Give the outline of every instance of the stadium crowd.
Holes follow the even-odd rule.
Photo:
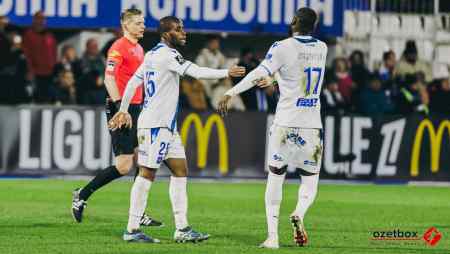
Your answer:
[[[101,49],[95,37],[87,41],[84,53],[77,52],[72,44],[62,45],[58,60],[57,41],[51,31],[46,28],[46,19],[42,12],[36,12],[31,27],[24,29],[10,24],[7,17],[0,15],[0,82],[2,89],[0,96],[0,103],[9,105],[29,103],[44,104],[56,104],[101,105],[105,103],[106,92],[103,81],[103,75],[105,67],[105,55],[110,45],[121,34],[119,33]],[[327,113],[344,114],[349,112],[375,116],[383,114],[406,114],[416,112],[423,114],[450,114],[450,82],[448,66],[434,67],[418,58],[418,50],[414,41],[407,41],[402,57],[391,51],[384,52],[382,64],[372,72],[368,69],[363,52],[355,50],[348,58],[336,57],[326,73],[321,101],[323,110]],[[181,97],[180,101],[182,108],[203,111],[217,109],[217,103],[223,93],[240,80],[236,79],[201,81],[185,77],[180,84]],[[274,86],[266,89],[253,88],[233,99],[230,109],[238,111],[253,111],[274,112],[277,99],[277,90]],[[225,68],[231,63],[221,50],[221,36],[209,36],[205,47],[201,49],[195,60],[198,65],[213,68]],[[255,68],[261,60],[258,56],[262,52],[256,52],[251,48],[242,48],[237,65],[245,66],[248,72]]]

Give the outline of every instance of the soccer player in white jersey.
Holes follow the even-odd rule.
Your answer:
[[[264,61],[233,88],[226,92],[219,105],[219,110],[222,114],[226,114],[229,100],[234,96],[258,84],[263,77],[278,72],[277,80],[280,92],[280,98],[277,106],[274,123],[271,127],[269,141],[269,171],[265,196],[266,215],[268,230],[268,239],[260,245],[266,248],[279,248],[278,233],[278,219],[280,206],[282,198],[282,188],[288,164],[295,166],[301,174],[301,184],[298,194],[298,203],[290,218],[294,231],[294,240],[298,246],[306,245],[307,237],[303,222],[306,211],[314,201],[317,191],[322,152],[322,126],[320,112],[320,97],[321,87],[324,76],[327,48],[325,43],[311,37],[317,22],[317,15],[311,8],[302,8],[297,10],[291,24],[293,36],[287,39],[274,43],[269,50]]]
[[[200,67],[193,63],[185,60],[175,48],[186,44],[186,34],[181,20],[172,16],[161,18],[158,29],[162,41],[146,54],[142,64],[128,83],[124,94],[119,112],[110,121],[108,126],[112,129],[121,128],[122,126],[131,127],[131,118],[128,112],[128,107],[137,87],[144,82],[145,97],[142,110],[138,120],[138,163],[140,167],[140,172],[134,183],[131,191],[129,217],[127,229],[123,236],[124,241],[135,242],[160,242],[146,235],[139,230],[139,221],[144,212],[149,191],[157,170],[163,161],[172,173],[170,180],[169,193],[174,216],[176,229],[174,235],[174,240],[178,242],[195,242],[208,239],[210,235],[194,231],[189,225],[187,219],[187,200],[186,185],[188,172],[184,148],[177,130],[176,123],[178,110],[179,88],[179,77],[186,75],[199,79],[219,79],[227,77],[237,77],[245,75],[245,68],[236,66],[226,69],[219,70],[208,68]]]

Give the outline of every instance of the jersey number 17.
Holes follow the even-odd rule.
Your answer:
[[[312,94],[316,94],[319,92],[318,89],[319,87],[322,74],[322,68],[320,67],[309,67],[304,69],[304,74],[305,72],[307,77],[306,80],[306,87],[305,92],[306,96],[310,95],[311,93],[311,87],[313,73],[317,75],[316,83],[315,81],[313,92],[312,90]]]

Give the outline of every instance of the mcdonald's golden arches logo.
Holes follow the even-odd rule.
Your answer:
[[[219,170],[222,175],[227,174],[229,169],[228,151],[228,142],[227,131],[224,123],[222,118],[217,114],[213,114],[209,116],[204,126],[199,115],[195,113],[190,113],[184,120],[181,127],[181,136],[184,146],[186,146],[188,135],[191,128],[192,122],[196,131],[197,151],[197,164],[198,168],[202,169],[206,167],[208,151],[209,141],[211,134],[212,127],[215,125],[217,127],[219,151]]]
[[[431,167],[431,173],[437,173],[440,167],[440,163],[441,147],[445,130],[449,131],[448,132],[449,138],[450,141],[450,120],[445,120],[441,122],[436,133],[433,123],[428,119],[426,119],[421,122],[416,131],[416,135],[414,141],[412,152],[411,162],[410,167],[410,172],[411,176],[419,176],[419,164],[420,154],[425,128],[428,132],[430,137]]]

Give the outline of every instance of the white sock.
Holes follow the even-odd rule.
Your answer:
[[[307,211],[310,206],[314,201],[317,193],[319,178],[319,174],[315,174],[317,175],[305,176],[301,176],[301,184],[299,188],[298,195],[298,200],[295,211],[294,210],[293,215],[296,215],[303,219]]]
[[[186,185],[187,185],[187,177],[177,177],[171,176],[170,178],[169,193],[173,211],[175,222],[176,229],[182,229],[188,226],[187,215],[187,209],[188,205]]]
[[[281,205],[283,184],[286,174],[280,175],[274,174],[269,171],[266,187],[265,197],[266,215],[268,231],[268,237],[278,240],[278,226],[280,203]]]
[[[145,210],[147,204],[148,194],[152,183],[153,182],[141,176],[137,176],[132,187],[130,197],[130,202],[129,217],[127,229],[129,233],[133,230],[139,229],[140,220]]]

